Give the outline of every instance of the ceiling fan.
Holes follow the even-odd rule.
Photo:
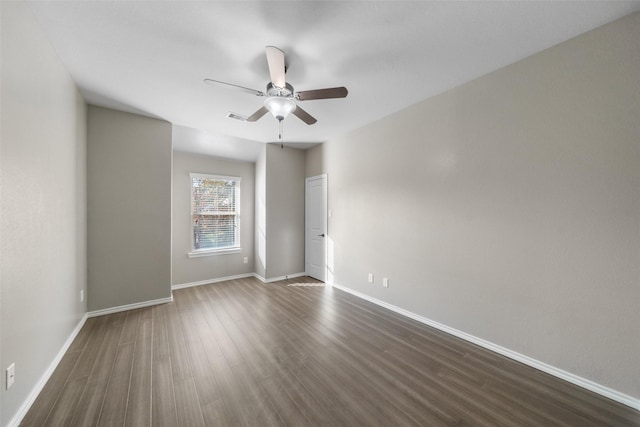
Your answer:
[[[337,87],[296,92],[291,84],[285,82],[285,75],[286,69],[284,52],[275,46],[266,46],[266,55],[271,81],[267,84],[265,92],[230,83],[209,79],[204,79],[205,83],[214,85],[221,84],[235,87],[262,97],[267,97],[262,107],[245,119],[249,122],[256,122],[269,111],[280,123],[291,113],[309,125],[316,123],[316,119],[297,105],[296,101],[301,101],[336,98],[345,98],[348,93],[347,87]]]

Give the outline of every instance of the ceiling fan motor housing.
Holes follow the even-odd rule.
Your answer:
[[[281,88],[274,86],[272,82],[268,82],[266,92],[268,96],[273,96],[291,98],[294,94],[294,90],[293,86],[288,83],[285,83],[285,87]]]

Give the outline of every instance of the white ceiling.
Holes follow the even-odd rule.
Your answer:
[[[277,141],[277,121],[268,114],[254,124],[226,118],[229,111],[248,116],[262,106],[264,99],[233,88],[205,85],[203,78],[220,80],[264,91],[269,78],[264,49],[266,45],[275,45],[285,51],[288,67],[287,80],[298,91],[345,85],[349,90],[348,98],[299,102],[302,107],[319,121],[310,127],[292,115],[284,121],[284,140],[296,143],[316,143],[364,125],[639,9],[640,1],[542,1],[538,2],[504,1],[436,2],[334,1],[260,2],[230,1],[75,1],[28,1],[31,8],[54,47],[89,103],[164,119],[174,124],[175,149],[249,160],[254,159],[261,143]]]

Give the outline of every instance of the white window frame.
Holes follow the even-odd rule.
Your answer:
[[[191,251],[187,253],[189,258],[238,253],[242,253],[241,242],[241,213],[240,209],[241,205],[241,177],[196,173],[189,173],[189,180],[190,204],[189,206],[190,238]],[[193,205],[193,178],[200,179],[207,179],[233,181],[237,183],[235,187],[235,214],[236,218],[235,241],[236,245],[231,247],[215,248],[195,249],[194,238],[193,215],[192,209]]]

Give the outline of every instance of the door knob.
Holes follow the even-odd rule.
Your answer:
[[[325,236],[324,232],[323,234],[318,235],[318,237],[325,237]]]

